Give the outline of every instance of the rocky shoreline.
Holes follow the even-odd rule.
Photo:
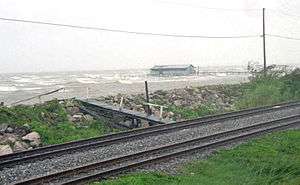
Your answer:
[[[242,94],[239,85],[212,85],[214,86],[192,87],[187,87],[178,89],[166,90],[159,90],[149,94],[150,103],[161,105],[167,107],[163,113],[163,118],[166,119],[179,121],[185,119],[183,116],[172,111],[174,108],[183,109],[188,109],[192,111],[203,105],[212,107],[217,112],[223,112],[230,111],[235,109],[234,103]],[[121,94],[113,96],[102,96],[96,99],[105,103],[116,106],[120,106],[121,99],[123,96],[123,107],[128,109],[145,113],[147,109],[145,105],[145,94],[140,94],[133,95]],[[153,114],[158,117],[160,116],[160,107],[153,107],[152,105],[151,109]]]
[[[234,103],[242,94],[240,85],[212,85],[214,86],[194,87],[187,87],[178,89],[166,90],[159,90],[149,94],[150,98],[150,103],[166,106],[161,117],[164,119],[178,121],[184,120],[188,118],[181,112],[184,110],[191,113],[199,111],[199,107],[204,107],[210,111],[204,114],[218,113],[235,110]],[[23,125],[4,123],[0,124],[0,155],[32,149],[38,147],[43,146],[41,135],[32,129],[25,121]],[[58,102],[63,108],[63,112],[66,112],[66,121],[78,128],[89,128],[89,123],[95,119],[90,115],[81,111],[79,104],[71,99],[66,99]],[[137,94],[133,95],[123,94],[119,94],[114,96],[103,96],[95,99],[116,106],[120,106],[120,102],[123,97],[123,108],[138,111],[145,113],[147,109],[145,105],[145,94]],[[62,119],[58,113],[49,111],[51,112],[41,112],[39,115],[45,124],[55,124]],[[158,117],[160,116],[160,107],[151,106],[152,114]],[[202,114],[197,114],[193,116],[199,117]],[[47,101],[43,104],[47,105]]]
[[[5,124],[0,124],[0,155],[2,155],[9,154],[14,152],[18,152],[35,148],[41,146],[41,137],[39,133],[32,131],[29,125],[27,124],[22,125],[24,126],[20,126],[9,124],[7,124],[3,123]]]

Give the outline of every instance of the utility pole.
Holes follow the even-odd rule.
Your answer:
[[[267,73],[267,69],[266,56],[266,50],[265,35],[265,8],[263,8],[263,50],[264,64],[264,70],[263,68],[264,72],[265,77]]]

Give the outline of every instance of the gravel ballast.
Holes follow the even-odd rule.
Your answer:
[[[288,116],[295,115],[300,113],[300,106],[283,110],[278,110],[276,111],[253,116],[248,116],[244,118],[239,118],[200,126],[189,129],[183,129],[178,131],[152,136],[148,136],[144,138],[115,144],[108,146],[96,148],[90,150],[77,152],[72,154],[63,155],[59,157],[34,162],[15,166],[11,168],[4,168],[0,173],[0,184],[6,184],[35,176],[45,175],[51,173],[61,171],[67,168],[71,168],[90,163],[101,160],[133,153],[142,150],[155,148],[161,145],[169,144],[191,139],[197,137],[209,135],[219,132],[238,128],[276,119]]]

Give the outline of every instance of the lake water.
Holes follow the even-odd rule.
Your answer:
[[[142,69],[136,69],[132,70],[97,71],[65,72],[41,73],[8,74],[0,74],[0,101],[5,102],[6,105],[24,99],[61,88],[65,88],[56,93],[43,97],[42,100],[48,100],[54,98],[74,98],[72,97],[83,98],[87,97],[91,98],[108,95],[114,95],[119,93],[134,94],[144,92],[144,81],[147,80],[149,85],[149,91],[151,92],[162,89],[164,90],[177,88],[181,88],[187,86],[200,86],[214,84],[228,84],[244,82],[248,80],[248,75],[228,75],[221,73],[209,74],[198,76],[170,77],[152,77],[148,75],[149,71]],[[241,71],[246,69],[236,67],[233,69],[232,67],[227,69],[221,68],[219,69],[223,71],[226,70],[232,71],[233,70]],[[216,68],[206,68],[201,70],[216,71]],[[35,103],[40,100],[36,99],[25,103]]]

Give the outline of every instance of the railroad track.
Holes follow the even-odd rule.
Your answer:
[[[58,172],[42,176],[38,176],[14,183],[15,185],[40,184],[62,184],[66,185],[81,184],[97,180],[102,179],[144,166],[153,164],[191,153],[211,149],[229,144],[274,131],[281,130],[300,125],[300,114],[290,116],[278,119],[236,129],[221,132],[206,136],[194,138],[189,140],[161,146],[155,148],[113,158],[96,162],[78,167],[65,170],[65,171]]]
[[[170,132],[177,130],[188,128],[196,127],[200,125],[209,124],[213,123],[227,120],[270,112],[279,110],[284,109],[296,107],[300,106],[300,102],[287,102],[289,103],[276,104],[276,105],[243,110],[224,114],[220,114],[212,116],[206,116],[201,118],[185,121],[180,122],[161,125],[140,129],[136,129],[129,131],[117,133],[89,139],[76,141],[63,144],[49,146],[31,150],[16,153],[7,155],[0,156],[0,169],[1,169],[19,164],[31,162],[48,158],[56,157],[62,155],[67,154],[85,149],[89,149],[101,146],[106,146],[114,143],[121,142],[129,141],[133,139],[141,138],[152,135]]]

